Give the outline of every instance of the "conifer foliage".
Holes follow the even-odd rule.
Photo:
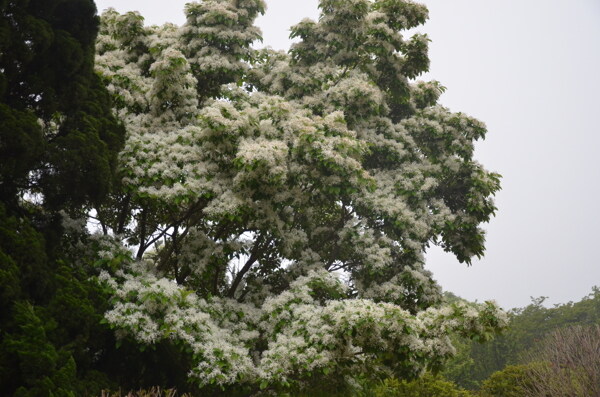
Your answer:
[[[99,382],[83,380],[97,365],[103,346],[99,323],[104,303],[95,300],[100,289],[89,281],[90,275],[68,259],[63,247],[64,230],[61,224],[61,214],[82,215],[105,198],[111,185],[118,155],[123,143],[124,129],[112,114],[109,95],[93,69],[98,19],[93,0],[1,0],[0,5],[0,395],[38,396],[47,395],[74,395]]]

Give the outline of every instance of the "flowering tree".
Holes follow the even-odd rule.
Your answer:
[[[491,197],[499,188],[499,177],[473,160],[473,142],[485,136],[484,124],[463,114],[453,113],[436,103],[444,88],[438,83],[413,80],[428,68],[427,36],[417,34],[406,40],[401,33],[425,22],[428,9],[408,0],[320,0],[320,21],[305,20],[292,28],[292,37],[300,39],[288,53],[252,49],[250,45],[261,37],[252,20],[266,8],[262,0],[206,0],[186,5],[187,22],[180,27],[171,24],[147,27],[138,13],[119,14],[112,9],[104,13],[97,48],[96,68],[114,97],[115,112],[127,128],[127,141],[120,155],[121,188],[108,205],[97,208],[97,218],[106,236],[94,240],[102,270],[99,279],[113,294],[112,308],[104,316],[120,337],[133,338],[145,346],[167,339],[187,350],[193,362],[189,377],[198,384],[270,389],[294,387],[335,374],[338,379],[366,374],[393,374],[406,378],[418,376],[425,369],[439,367],[454,351],[447,335],[455,332],[475,338],[485,338],[506,325],[506,318],[495,304],[440,306],[440,289],[424,266],[424,251],[435,242],[464,262],[483,254],[484,233],[478,225],[489,220],[495,210]]]

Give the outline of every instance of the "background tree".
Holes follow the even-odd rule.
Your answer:
[[[94,70],[94,46],[98,25],[95,6],[92,0],[12,1],[1,0],[0,6],[0,171],[0,395],[80,395],[88,385],[107,383],[97,372],[99,359],[107,344],[114,347],[114,338],[98,326],[105,303],[99,299],[99,288],[88,280],[90,275],[75,263],[68,261],[64,248],[63,214],[83,214],[94,204],[100,203],[110,189],[118,153],[122,146],[125,131],[111,113],[110,98]]]
[[[538,397],[543,396],[595,396],[600,394],[599,385],[600,369],[597,358],[600,351],[600,327],[596,325],[574,325],[550,331],[543,340],[536,342],[522,357],[524,364],[514,365],[508,365],[501,370],[493,373],[489,378],[483,381],[478,395],[485,396],[519,397],[524,396]]]
[[[600,396],[600,362],[598,358],[600,351],[600,325],[590,326],[581,326],[577,325],[556,330],[551,333],[538,345],[529,358],[530,362],[538,362],[542,365],[536,365],[528,367],[528,374],[531,380],[532,387],[526,395],[531,396],[542,396],[546,395],[559,396]]]
[[[437,369],[455,351],[448,337],[452,332],[485,340],[507,323],[497,305],[456,303],[440,307],[440,289],[423,266],[425,249],[436,242],[465,262],[483,254],[485,236],[478,224],[489,221],[495,210],[491,196],[499,189],[499,177],[473,160],[473,141],[485,137],[485,125],[461,113],[453,113],[436,103],[443,89],[439,83],[413,81],[428,68],[427,36],[417,34],[406,40],[401,32],[421,25],[427,18],[427,8],[409,1],[321,0],[319,21],[306,20],[292,28],[292,36],[301,39],[288,54],[268,50],[252,51],[249,44],[260,37],[252,20],[265,9],[262,0],[210,0],[186,5],[187,24],[145,27],[140,14],[108,11],[103,15],[95,64],[114,100],[115,112],[127,128],[127,141],[120,155],[121,188],[108,203],[96,207],[98,226],[104,235],[93,238],[101,272],[98,279],[113,296],[105,318],[122,340],[135,340],[144,347],[166,342],[188,353],[190,378],[207,393],[215,386],[230,391],[299,390],[326,380],[346,381],[356,375],[418,377],[426,368]]]
[[[41,1],[29,0],[20,2],[1,1],[0,10],[0,70],[0,94],[2,118],[2,144],[0,148],[3,160],[0,189],[2,200],[13,208],[18,206],[17,199],[25,193],[42,195],[45,207],[59,209],[99,201],[107,193],[111,180],[111,170],[116,166],[116,155],[121,146],[123,137],[122,131],[109,112],[110,100],[100,80],[93,70],[94,46],[98,23],[93,1],[76,0],[66,1]]]
[[[546,337],[558,330],[574,326],[586,327],[600,323],[600,291],[595,286],[591,293],[578,302],[570,302],[549,307],[543,306],[546,298],[542,297],[533,299],[531,304],[523,308],[516,308],[509,311],[510,327],[504,332],[492,340],[484,343],[454,336],[453,343],[457,350],[457,354],[449,361],[443,371],[443,375],[463,387],[474,391],[483,386],[488,393],[492,393],[490,388],[483,384],[491,382],[495,385],[502,383],[510,383],[509,379],[518,373],[525,374],[525,368],[531,359],[533,353],[543,344]],[[450,293],[445,293],[445,297],[448,302],[454,302],[462,300]],[[492,379],[491,375],[498,372],[503,372]],[[502,395],[509,392],[505,390],[495,395]]]

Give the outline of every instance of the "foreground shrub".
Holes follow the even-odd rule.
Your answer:
[[[123,395],[121,391],[113,392],[103,391],[100,397],[190,397],[192,396],[186,393],[179,395],[175,389],[162,389],[159,387],[154,387],[146,390],[142,389],[137,391],[131,391]]]
[[[535,366],[540,364],[530,364],[526,365],[511,365],[506,367],[502,370],[494,373],[486,380],[483,383],[480,392],[482,397],[500,396],[505,397],[520,397],[528,395],[532,390],[532,383],[531,372]]]
[[[454,383],[428,373],[421,378],[409,382],[391,378],[384,381],[382,385],[378,386],[373,392],[374,397],[471,397],[474,395],[469,392],[460,388]]]

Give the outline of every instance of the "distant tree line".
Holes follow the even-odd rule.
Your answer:
[[[442,373],[444,377],[469,390],[482,390],[491,395],[510,395],[507,388],[515,386],[514,396],[525,395],[523,387],[528,385],[531,395],[544,395],[539,385],[544,384],[549,387],[575,387],[563,378],[561,382],[548,382],[545,376],[556,380],[566,376],[565,373],[552,373],[545,364],[554,363],[554,369],[560,367],[559,362],[564,359],[577,364],[581,374],[584,369],[591,371],[585,377],[595,383],[599,375],[598,366],[593,364],[600,353],[598,327],[600,323],[600,288],[594,287],[591,293],[578,302],[570,302],[549,307],[544,306],[545,297],[534,298],[528,306],[510,310],[511,326],[494,340],[483,343],[457,338],[453,342],[457,349],[457,355],[451,359]],[[446,294],[450,300],[459,299],[451,294]],[[564,391],[563,395],[578,395]],[[558,355],[552,356],[552,350]]]
[[[509,313],[512,323],[507,330],[490,341],[482,342],[456,337],[452,340],[457,350],[456,355],[448,361],[442,371],[434,375],[430,373],[418,380],[408,382],[390,378],[379,384],[371,384],[368,388],[373,393],[366,395],[393,397],[425,396],[432,397],[531,397],[564,396],[577,397],[600,396],[600,307],[600,288],[594,287],[591,293],[578,302],[570,302],[549,307],[544,306],[545,297],[536,298],[526,307],[512,309]],[[444,297],[452,302],[462,299],[447,291]]]

